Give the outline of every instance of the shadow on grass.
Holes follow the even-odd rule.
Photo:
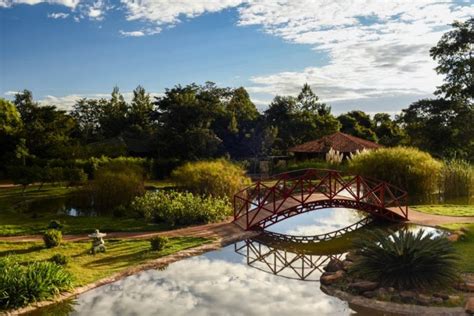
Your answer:
[[[139,262],[145,259],[145,255],[150,252],[147,250],[140,250],[142,251],[115,256],[108,256],[104,258],[99,259],[86,264],[85,267],[90,268],[96,268],[104,266],[111,266],[115,268],[128,267],[130,263]]]
[[[33,246],[25,249],[9,250],[5,250],[0,252],[0,257],[6,256],[9,255],[18,255],[25,254],[41,250],[46,249],[42,246]]]

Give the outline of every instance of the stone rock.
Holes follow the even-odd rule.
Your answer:
[[[465,282],[461,283],[456,287],[460,290],[470,292],[474,292],[474,283],[472,282]]]
[[[447,301],[452,304],[459,304],[460,300],[461,302],[461,297],[456,295],[449,295]]]
[[[388,287],[387,290],[389,293],[394,293],[395,292],[395,288],[393,287]]]
[[[360,282],[355,282],[348,285],[349,289],[353,290],[359,293],[368,291],[372,291],[376,289],[378,287],[378,283],[377,282],[367,281],[358,281]]]
[[[340,270],[336,272],[326,272],[322,274],[320,278],[320,282],[324,285],[329,285],[333,284],[343,278],[345,274],[345,272],[341,270]]]
[[[378,295],[376,293],[375,291],[366,291],[362,293],[362,297],[363,296],[367,298],[373,298]]]
[[[348,271],[353,264],[354,264],[353,262],[348,260],[345,260],[342,262],[343,266],[343,270]]]
[[[419,294],[416,299],[416,300],[420,305],[424,305],[426,306],[430,304],[431,302],[431,297],[427,295],[421,294]]]
[[[343,269],[343,264],[340,260],[336,259],[331,259],[327,266],[323,268],[327,272],[335,272]]]
[[[402,301],[407,303],[413,301],[417,296],[417,294],[415,292],[411,291],[401,291],[399,294]]]
[[[450,234],[447,238],[449,241],[454,242],[458,241],[460,239],[460,235],[456,233],[451,233],[453,234]]]
[[[353,252],[348,252],[346,255],[345,260],[353,262],[356,261],[356,260],[358,256]]]
[[[377,297],[381,299],[386,299],[388,297],[389,293],[389,291],[385,288],[382,287],[375,290],[376,294]]]
[[[448,300],[449,299],[449,295],[441,293],[435,293],[434,292],[433,297],[440,298],[444,300]]]
[[[474,297],[472,297],[468,299],[465,306],[465,312],[472,315],[473,313],[474,315]]]
[[[442,298],[438,297],[432,297],[431,299],[431,303],[434,304],[442,304],[444,302]]]

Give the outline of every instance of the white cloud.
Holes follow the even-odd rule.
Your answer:
[[[4,95],[9,96],[14,96],[20,92],[18,91],[8,91],[4,93]]]
[[[207,13],[217,12],[227,8],[236,7],[245,1],[241,0],[194,0],[190,1],[186,0],[122,0],[121,3],[126,7],[128,20],[142,20],[155,23],[159,25],[170,24],[172,25],[180,22],[182,18],[192,18]]]
[[[67,7],[73,9],[77,6],[80,1],[81,0],[0,0],[0,7],[9,7],[13,5],[19,4],[23,4],[34,5],[41,3],[47,3],[51,4],[62,5]]]
[[[442,80],[434,72],[435,63],[429,57],[429,49],[434,46],[448,26],[453,20],[466,18],[474,13],[474,6],[459,6],[450,2],[416,1],[287,1],[255,0],[239,8],[240,17],[239,26],[257,25],[262,27],[265,32],[281,38],[291,43],[311,45],[314,50],[326,52],[329,57],[329,64],[322,66],[308,66],[302,71],[289,71],[252,77],[253,86],[248,87],[249,92],[274,94],[296,94],[304,83],[309,83],[325,101],[371,98],[390,95],[421,94],[431,93]]]
[[[40,98],[39,103],[43,105],[54,105],[61,109],[66,110],[71,110],[73,106],[79,99],[83,98],[94,99],[98,99],[102,98],[109,99],[110,97],[110,93],[96,93],[94,94],[73,94],[62,96],[45,95],[41,100]],[[121,92],[126,102],[130,102],[133,97],[133,92],[129,91],[130,92]],[[158,96],[162,96],[162,93],[151,92],[150,95],[152,98]],[[14,95],[13,93],[9,95]]]
[[[160,33],[162,29],[159,27],[154,27],[152,28],[145,28],[140,30],[132,31],[126,31],[120,30],[119,32],[122,36],[127,37],[140,37],[150,35],[154,35]]]
[[[68,17],[70,15],[67,13],[56,12],[54,13],[48,14],[48,18],[57,19],[64,19]]]

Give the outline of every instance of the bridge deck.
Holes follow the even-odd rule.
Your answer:
[[[247,227],[247,215],[249,223],[258,223],[276,214],[282,214],[289,210],[301,205],[302,196],[305,201],[305,204],[321,201],[330,200],[327,196],[321,193],[315,193],[311,194],[298,194],[294,195],[289,198],[276,200],[275,202],[266,203],[260,208],[252,204],[253,208],[251,207],[246,213],[248,214],[238,218],[233,222],[243,228]],[[342,194],[345,192],[341,192],[341,194],[335,195],[332,199],[337,200],[356,201],[350,194]],[[386,209],[402,217],[405,216],[399,207],[389,207]]]

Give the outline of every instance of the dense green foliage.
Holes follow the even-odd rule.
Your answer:
[[[150,244],[152,252],[153,251],[160,251],[164,249],[169,243],[169,239],[166,237],[162,236],[158,236],[150,239]]]
[[[4,257],[0,259],[0,309],[6,309],[20,307],[32,302],[45,300],[53,297],[61,292],[72,289],[72,276],[60,266],[51,262],[34,262],[24,266],[7,257]]]
[[[52,229],[48,229],[43,235],[43,240],[46,247],[47,248],[51,248],[58,247],[62,242],[62,233],[60,230]]]
[[[204,197],[187,192],[165,191],[160,191],[156,192],[147,192],[144,196],[136,198],[131,205],[132,210],[142,216],[151,221],[158,222],[163,222],[173,226],[177,226],[193,224],[197,224],[220,221],[231,215],[231,206],[227,199],[211,197]]]
[[[402,230],[389,236],[384,231],[373,231],[367,232],[367,236],[355,241],[354,245],[358,251],[358,258],[351,268],[351,273],[366,279],[379,282],[384,286],[390,286],[402,289],[425,288],[454,285],[458,277],[457,265],[458,259],[452,243],[443,237],[435,237],[430,233],[425,233],[422,229],[417,233]]]
[[[245,170],[238,165],[229,161],[222,159],[217,160],[187,163],[176,169],[172,172],[172,178],[176,185],[180,186],[194,193],[219,197],[227,197],[230,201],[236,193],[251,183],[250,179],[245,176]]]
[[[60,253],[56,253],[58,254],[54,254],[49,260],[49,261],[62,266],[66,266],[69,263],[70,259],[70,258],[65,255],[64,255]]]
[[[467,202],[472,197],[474,197],[474,166],[464,161],[456,160],[451,160],[444,163],[441,174],[440,183],[440,188],[443,193],[443,196],[445,200],[460,198],[466,198]]]
[[[106,167],[97,171],[94,179],[85,189],[90,196],[90,200],[94,202],[94,209],[101,211],[116,211],[119,206],[127,207],[136,196],[141,196],[144,192],[144,181],[141,173],[134,168],[131,168],[122,166],[120,170],[116,170],[114,166],[113,168]]]
[[[438,178],[442,167],[441,163],[431,157],[429,154],[414,148],[404,147],[395,147],[393,148],[383,148],[376,150],[365,152],[355,156],[349,163],[349,168],[353,173],[384,180],[409,192],[411,196],[422,196],[434,193],[437,188]]]

